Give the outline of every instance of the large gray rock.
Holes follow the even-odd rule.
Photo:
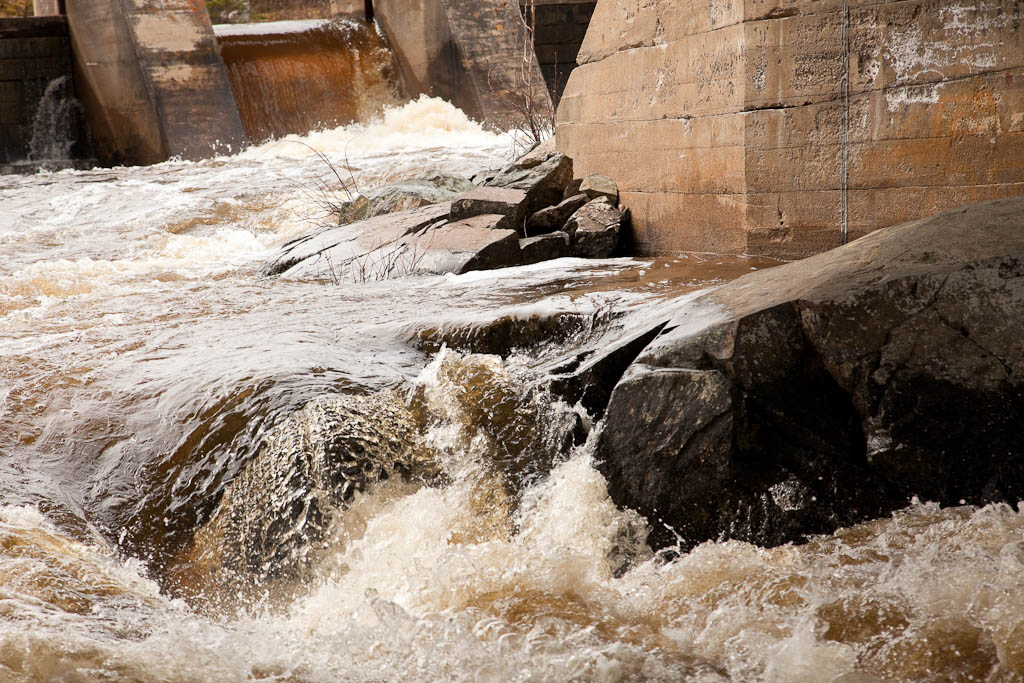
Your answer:
[[[566,186],[573,180],[573,165],[571,159],[561,154],[555,153],[540,163],[527,168],[514,164],[504,169],[488,182],[487,186],[503,187],[525,191],[527,195],[526,211],[529,216],[543,208],[557,204],[561,201]]]
[[[374,281],[415,274],[459,273],[517,265],[521,262],[517,231],[498,228],[505,216],[487,214],[452,223],[447,222],[449,205],[440,204],[378,217],[323,231],[294,241],[286,245],[264,265],[263,274],[328,279],[338,283]]]
[[[422,255],[414,265],[412,271],[418,273],[452,273],[459,274],[476,270],[488,270],[516,265],[520,263],[519,234],[514,230],[498,228],[506,217],[488,214],[474,217],[444,225],[431,229],[409,241],[409,248],[412,253],[419,251]]]
[[[612,255],[619,244],[621,233],[622,213],[615,207],[610,204],[606,197],[600,197],[587,203],[569,218],[563,229],[572,238],[574,255],[587,258],[605,258]]]
[[[877,232],[831,252],[746,276],[704,295],[675,314],[663,332],[640,353],[613,390],[596,454],[616,502],[644,513],[655,525],[651,540],[657,546],[675,545],[679,533],[684,548],[707,539],[734,538],[775,545],[903,508],[914,496],[948,505],[1024,500],[1024,237],[1024,198],[980,204]]]
[[[328,276],[347,261],[399,242],[403,238],[422,230],[431,225],[446,221],[450,212],[450,203],[442,203],[380,216],[341,226],[329,228],[302,236],[287,243],[265,263],[261,271],[263,275],[274,275],[285,274],[305,277]]]
[[[495,227],[501,229],[521,230],[526,216],[526,194],[523,190],[492,187],[477,187],[459,196],[452,202],[450,220],[454,222],[486,214],[500,214],[503,218]]]
[[[346,224],[382,215],[429,205],[453,201],[457,196],[472,189],[474,184],[464,177],[444,174],[436,174],[431,176],[401,180],[370,189],[354,199],[337,207],[338,224]]]

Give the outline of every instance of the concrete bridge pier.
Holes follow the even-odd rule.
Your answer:
[[[66,7],[75,64],[76,90],[86,109],[97,155],[106,162],[128,164],[154,164],[176,155],[189,160],[210,156],[212,150],[238,149],[246,140],[225,68],[219,56],[210,21],[202,0],[77,0]],[[54,0],[36,0],[43,4]]]

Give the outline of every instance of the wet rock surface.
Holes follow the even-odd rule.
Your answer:
[[[461,194],[473,189],[474,185],[470,180],[460,176],[444,174],[435,174],[421,178],[414,178],[386,184],[369,190],[352,200],[341,205],[337,210],[338,224],[345,224],[391,213],[452,201]]]
[[[402,398],[388,392],[369,396],[341,395],[319,397],[269,432],[258,453],[226,490],[212,518],[197,534],[187,562],[199,575],[243,587],[249,583],[298,578],[309,564],[318,558],[317,550],[336,514],[345,508],[355,495],[393,477],[413,483],[436,481],[440,471],[432,451],[420,445],[417,427]]]
[[[531,214],[543,208],[557,204],[562,200],[565,188],[573,179],[573,164],[570,158],[558,153],[553,154],[535,165],[531,159],[528,166],[522,166],[519,161],[504,169],[488,182],[488,186],[500,187],[523,190],[527,195],[526,213]]]
[[[519,240],[522,264],[531,264],[568,256],[571,252],[569,236],[565,232],[557,231],[551,233]]]
[[[1024,499],[1024,261],[1024,200],[998,200],[879,231],[831,252],[744,277],[702,296],[674,317],[627,369],[611,395],[596,453],[616,502],[644,513],[652,523],[654,545],[689,547],[706,539],[733,538],[769,545],[801,539],[904,507],[913,497],[952,505]]]
[[[572,162],[549,143],[542,144],[488,180],[485,186],[474,187],[455,196],[455,188],[465,188],[465,179],[441,175],[386,185],[342,206],[339,226],[322,229],[288,243],[263,265],[262,274],[272,276],[326,278],[339,283],[373,281],[415,274],[459,273],[528,264],[566,256],[601,258],[613,255],[623,242],[623,215],[610,201],[606,193],[617,190],[611,180],[598,175],[577,181],[572,179]],[[585,185],[596,200],[581,192],[566,193]],[[414,207],[379,215],[390,207]],[[347,224],[349,218],[368,216]],[[421,206],[434,199],[446,200]],[[541,240],[537,233],[550,233]]]

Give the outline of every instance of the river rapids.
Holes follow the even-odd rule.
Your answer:
[[[643,543],[645,519],[613,505],[590,452],[599,422],[546,393],[544,370],[579,346],[613,340],[651,311],[764,264],[691,255],[672,259],[572,260],[490,272],[349,283],[259,277],[260,264],[279,246],[329,220],[322,207],[347,198],[325,158],[353,190],[439,171],[468,175],[505,164],[512,152],[509,139],[488,133],[444,102],[423,97],[372,122],[288,138],[203,162],[0,177],[0,681],[844,681],[1024,681],[1024,511],[1005,506],[941,509],[925,500],[895,514],[798,545],[767,549],[737,542],[707,542],[682,555],[653,553]],[[354,495],[301,579],[235,595],[182,559],[229,484],[255,455],[269,433],[320,396],[386,392],[426,406],[432,416],[420,437],[440,454],[441,478],[419,486],[392,480]],[[472,330],[498,318],[525,319],[558,313],[568,322],[550,340],[497,356],[424,340],[445,327]],[[513,488],[492,467],[518,438],[544,467],[519,463]]]

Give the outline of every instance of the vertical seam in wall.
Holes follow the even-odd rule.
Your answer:
[[[842,44],[842,61],[841,96],[842,102],[841,123],[840,214],[840,244],[847,244],[849,237],[849,129],[850,105],[850,45],[848,0],[841,0]]]

